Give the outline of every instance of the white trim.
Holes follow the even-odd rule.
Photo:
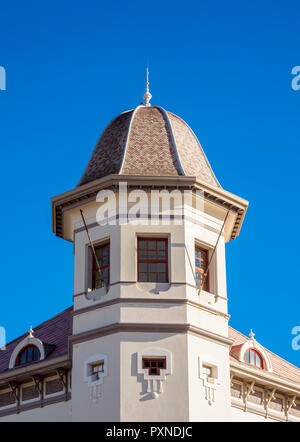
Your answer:
[[[101,395],[100,389],[100,385],[102,385],[104,381],[104,377],[108,375],[108,356],[105,354],[96,354],[87,359],[84,363],[84,381],[88,383],[88,387],[90,387],[91,393],[91,398],[95,403]],[[97,365],[95,364],[99,363],[103,361],[104,363],[104,370],[101,374],[101,372],[97,373],[97,376],[92,374],[92,365]]]
[[[29,345],[31,345],[37,347],[40,353],[40,357],[39,361],[41,361],[46,358],[45,357],[45,351],[43,343],[38,338],[28,336],[20,342],[19,343],[15,348],[11,355],[9,363],[9,369],[15,368],[16,360],[21,350]]]
[[[153,398],[157,398],[159,394],[163,391],[162,387],[162,383],[166,380],[166,376],[172,373],[172,362],[171,353],[167,350],[160,348],[146,348],[138,352],[137,365],[138,363],[137,372],[138,374],[142,374],[144,376],[144,380],[147,381],[147,393],[151,393]],[[160,375],[149,375],[148,369],[143,369],[142,364],[143,358],[158,358],[161,357],[166,357],[166,369],[160,369]]]
[[[198,356],[198,374],[199,378],[202,382],[202,384],[205,389],[205,398],[210,406],[215,402],[215,393],[221,383],[221,379],[220,374],[221,372],[219,363],[214,359],[210,356],[204,355]],[[212,377],[208,378],[206,374],[203,371],[203,366],[209,366],[212,370]]]
[[[186,176],[185,172],[182,165],[180,157],[180,154],[178,150],[175,138],[173,131],[173,127],[166,110],[159,106],[154,106],[162,112],[165,120],[169,128],[171,139],[175,153],[177,157],[179,167],[181,175],[184,176]]]
[[[239,361],[245,363],[245,354],[248,350],[252,349],[256,350],[260,353],[264,360],[265,364],[265,370],[269,372],[272,372],[272,365],[269,357],[267,353],[263,347],[254,339],[249,339],[242,345],[238,356]]]

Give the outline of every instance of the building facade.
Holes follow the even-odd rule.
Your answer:
[[[105,129],[99,140],[77,187],[52,199],[53,233],[74,245],[75,273],[73,306],[7,345],[6,350],[0,352],[0,421],[135,421],[139,422],[182,421],[300,421],[300,370],[261,346],[251,331],[249,338],[230,327],[226,281],[225,245],[238,236],[248,205],[247,201],[224,190],[216,178],[200,144],[190,127],[179,117],[157,106],[151,106],[148,81],[144,104],[118,115]]]

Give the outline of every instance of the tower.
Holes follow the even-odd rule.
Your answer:
[[[147,81],[145,104],[117,116],[105,129],[99,140],[77,187],[52,199],[53,230],[57,235],[74,244],[75,269],[73,327],[69,343],[72,356],[72,419],[91,421],[210,421],[231,419],[229,357],[228,319],[226,283],[225,244],[238,236],[247,207],[246,201],[222,189],[195,134],[182,119],[158,106],[150,106],[151,96]],[[93,246],[89,240],[81,213],[84,217]]]

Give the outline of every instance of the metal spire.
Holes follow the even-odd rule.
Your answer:
[[[151,106],[150,101],[152,97],[151,93],[149,91],[149,76],[148,61],[148,57],[147,60],[146,77],[146,91],[144,95],[143,94],[143,98],[145,102],[144,104],[148,107]]]

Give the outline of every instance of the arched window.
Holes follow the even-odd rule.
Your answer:
[[[262,357],[257,350],[253,349],[249,349],[245,354],[245,362],[249,364],[259,368],[264,369],[265,366],[264,361]]]
[[[37,347],[33,346],[34,345],[30,345],[26,347],[19,353],[19,354],[16,361],[16,366],[22,365],[25,364],[32,362],[37,361],[40,359],[40,353]]]

